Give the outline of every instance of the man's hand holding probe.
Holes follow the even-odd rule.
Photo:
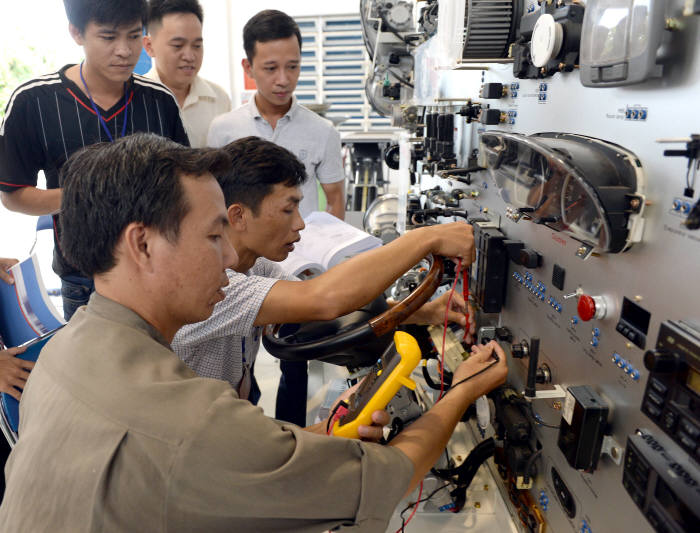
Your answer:
[[[429,226],[410,231],[409,235],[414,233],[427,243],[429,247],[429,252],[433,254],[455,259],[455,260],[462,259],[463,265],[469,265],[476,259],[476,253],[474,245],[473,227],[462,221],[457,222]]]
[[[461,259],[463,268],[467,268],[475,259],[476,254],[474,246],[473,227],[461,221],[448,224],[443,224],[421,228],[413,231],[417,233],[423,231],[426,239],[431,242],[430,247],[431,253],[452,259],[456,262]],[[467,342],[471,342],[476,330],[473,310],[460,294],[456,293],[450,295],[446,293],[426,303],[405,321],[406,324],[425,324],[442,325],[445,319],[446,309],[449,300],[450,308],[447,312],[449,322],[455,322],[467,328]],[[469,325],[466,324],[465,313],[469,306]]]
[[[462,417],[468,406],[478,398],[504,382],[508,371],[505,354],[500,346],[494,340],[486,345],[475,346],[472,350],[472,355],[455,370],[451,387],[443,397],[433,407],[395,437],[388,445],[398,448],[413,462],[414,470],[410,485],[406,492],[406,496],[415,488],[442,454],[455,427]]]

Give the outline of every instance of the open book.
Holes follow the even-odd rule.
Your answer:
[[[306,228],[301,231],[301,240],[295,244],[295,248],[284,261],[280,262],[280,266],[287,272],[296,276],[307,270],[315,274],[321,273],[350,257],[382,245],[381,240],[344,222],[327,212],[312,212],[305,219]]]
[[[12,347],[25,343],[61,327],[65,322],[52,303],[45,288],[36,256],[32,256],[13,266],[10,271],[14,279],[14,284],[10,285],[0,281],[0,335],[5,346]]]
[[[0,339],[8,347],[23,346],[27,349],[16,357],[30,361],[36,361],[43,346],[65,322],[51,302],[43,282],[36,256],[32,255],[27,259],[11,267],[10,271],[14,279],[14,284],[10,285],[0,281]],[[11,443],[16,443],[19,420],[19,403],[15,398],[4,392],[0,396],[1,409],[0,414],[0,428]]]

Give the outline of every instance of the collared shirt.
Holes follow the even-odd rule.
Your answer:
[[[241,400],[226,382],[197,377],[175,355],[158,332],[131,310],[94,292],[88,305],[79,309],[68,324],[47,343],[25,387],[20,406],[19,440],[6,465],[7,490],[0,511],[0,531],[7,532],[195,532],[317,532],[348,524],[355,531],[383,532],[411,477],[413,465],[400,450],[360,441],[309,433],[296,426],[265,417],[261,409]]]
[[[263,258],[259,258],[247,273],[239,273],[232,270],[227,270],[229,285],[224,288],[225,296],[224,300],[216,304],[211,317],[205,321],[185,326],[178,331],[173,340],[172,347],[176,354],[193,370],[200,376],[228,381],[238,392],[241,397],[247,398],[247,394],[241,395],[241,381],[243,376],[249,372],[254,363],[259,347],[263,328],[254,326],[259,310],[272,287],[279,280],[297,280],[298,278],[289,275],[276,263]]]
[[[322,184],[333,183],[344,180],[341,152],[340,135],[329,120],[323,118],[298,103],[295,97],[288,112],[278,120],[275,129],[260,114],[255,102],[255,97],[251,97],[250,101],[237,109],[220,116],[212,121],[207,140],[209,146],[220,147],[238,139],[249,136],[257,136],[281,146],[293,153],[305,166],[309,178],[302,188],[304,197],[300,205],[300,211],[303,217],[318,209],[318,192],[316,180]]]
[[[207,134],[211,123],[214,118],[231,110],[231,103],[228,94],[220,86],[197,75],[194,79],[184,103],[181,109],[184,125],[192,147],[207,147]],[[145,76],[162,83],[155,66]]]
[[[62,166],[73,153],[86,146],[109,140],[89,100],[78,86],[64,74],[72,65],[66,65],[57,72],[29,80],[15,89],[7,105],[6,112],[0,131],[0,191],[12,192],[24,187],[37,186],[37,172],[44,171],[48,190],[60,187],[59,172]],[[138,132],[151,132],[189,146],[175,97],[164,85],[138,75],[133,75],[127,83],[127,107],[123,97],[109,109],[100,111],[112,137],[119,138],[126,119],[126,136]],[[61,216],[54,214],[54,270],[60,276],[81,275],[61,254],[59,241]]]

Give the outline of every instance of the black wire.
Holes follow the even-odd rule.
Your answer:
[[[385,440],[385,443],[388,443],[402,431],[404,427],[403,421],[399,417],[395,417],[392,421],[390,430],[388,435]]]
[[[528,479],[524,479],[526,484],[532,476],[531,472],[536,460],[542,453],[542,448],[529,457],[525,467],[525,472]]]
[[[444,451],[445,459],[447,467],[448,466],[450,465],[450,459],[447,448],[445,448]]]
[[[466,459],[458,466],[452,468],[442,469],[430,469],[433,474],[445,480],[454,481],[452,477],[459,476],[464,479],[464,475],[473,470],[474,472],[490,457],[495,453],[495,440],[491,437],[481,442],[472,449]],[[467,485],[471,482],[470,478]],[[460,485],[462,484],[460,478]]]
[[[402,84],[412,89],[414,89],[414,85],[409,81],[405,78],[398,74],[390,68],[388,66],[385,70],[389,73]]]
[[[540,416],[536,413],[535,413],[531,403],[525,400],[520,400],[526,407],[529,413],[531,418],[535,424],[545,427],[553,429],[559,429],[559,425],[554,425],[548,424],[542,421]]]
[[[451,385],[447,390],[443,396],[443,398],[451,391],[456,387],[472,379],[485,372],[493,366],[499,362],[497,361],[492,361],[488,366],[473,374]]]
[[[428,387],[433,390],[441,390],[441,388],[439,384],[435,383],[430,375],[426,365],[422,367],[422,374],[425,381]]]
[[[452,374],[446,370],[443,371],[443,387],[440,386],[440,384],[435,382],[430,375],[426,365],[422,367],[422,373],[427,385],[430,389],[437,390],[444,390],[445,386],[449,388],[447,382],[451,381]]]
[[[425,25],[427,21],[429,24],[429,19],[432,18],[433,14],[432,12],[438,8],[438,2],[436,2],[429,7],[428,7],[423,16],[423,22],[424,30],[425,30]],[[424,31],[425,35],[430,36],[432,35],[428,32],[429,31]]]
[[[533,416],[533,417],[537,425],[539,425],[548,428],[554,429],[558,429],[561,427],[560,426],[548,424],[541,421],[541,417],[539,418],[538,419],[539,415],[538,415]]]
[[[401,511],[400,515],[401,521],[402,519],[401,531],[404,532],[405,524],[405,520],[404,513],[420,503],[427,501],[431,498],[438,492],[449,486],[452,483],[448,482],[433,491],[427,496],[413,503],[411,503],[407,506]]]

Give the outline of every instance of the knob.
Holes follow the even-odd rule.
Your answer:
[[[519,253],[517,263],[527,268],[536,268],[542,265],[542,256],[537,252],[529,248],[522,248]]]
[[[527,268],[536,268],[542,265],[542,255],[530,248],[527,248],[522,241],[512,240],[504,240],[503,243],[507,250],[509,256],[512,261]],[[521,212],[528,208],[522,208]]]
[[[588,321],[594,318],[597,319],[601,319],[605,317],[607,308],[604,298],[601,296],[591,296],[584,294],[579,296],[577,309],[579,318],[584,321]]]
[[[656,350],[648,350],[644,356],[644,365],[650,372],[667,373],[673,373],[680,369],[684,365],[684,361],[681,356],[672,353],[662,349]]]
[[[526,340],[524,340],[520,343],[516,343],[512,345],[511,350],[512,357],[520,359],[529,355],[529,346]]]
[[[551,370],[547,364],[543,364],[537,368],[536,375],[536,383],[543,384],[547,384],[551,383],[552,379]]]

